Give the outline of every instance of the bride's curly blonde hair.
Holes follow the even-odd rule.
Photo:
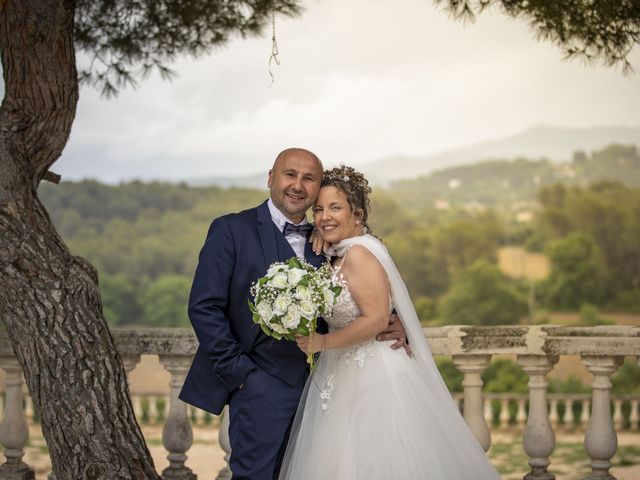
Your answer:
[[[371,208],[369,195],[372,191],[368,181],[362,173],[357,171],[351,167],[343,165],[332,169],[324,171],[321,187],[328,186],[334,186],[344,193],[352,210],[355,215],[358,211],[362,212],[361,222],[365,229],[365,232],[372,232],[367,222]]]

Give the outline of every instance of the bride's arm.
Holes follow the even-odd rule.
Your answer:
[[[355,321],[345,327],[338,330],[324,335],[314,334],[310,336],[298,337],[297,342],[299,347],[306,353],[314,353],[324,349],[338,348],[360,343],[372,339],[387,328],[389,321],[389,289],[386,274],[380,263],[365,247],[354,245],[345,257],[341,270],[348,283],[350,291],[362,314]]]

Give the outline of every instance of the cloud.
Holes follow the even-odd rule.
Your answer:
[[[625,78],[616,69],[590,68],[562,60],[559,48],[536,40],[525,23],[510,20],[497,13],[485,14],[470,26],[456,22],[425,0],[356,0],[307,2],[307,9],[299,19],[278,19],[276,28],[281,64],[274,69],[275,82],[270,88],[267,63],[271,47],[270,37],[237,39],[205,58],[179,60],[174,67],[180,76],[170,84],[152,76],[136,90],[123,91],[115,101],[103,101],[95,91],[83,88],[69,145],[55,168],[68,178],[94,176],[112,182],[132,177],[178,179],[203,175],[240,175],[267,170],[280,149],[292,145],[306,146],[317,152],[326,162],[360,163],[394,154],[423,155],[520,132],[533,125],[549,124],[569,126],[623,125],[638,126],[637,110],[640,105],[640,75]],[[637,48],[631,60],[640,68],[640,53]]]

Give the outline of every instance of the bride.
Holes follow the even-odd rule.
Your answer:
[[[499,479],[499,475],[462,419],[435,365],[406,288],[388,252],[381,242],[367,233],[370,188],[364,176],[351,168],[343,166],[326,172],[314,208],[314,220],[326,242],[332,243],[335,250],[334,274],[343,287],[331,316],[326,319],[330,333],[297,338],[298,346],[306,353],[321,352],[316,369],[307,382],[295,419],[280,475],[280,480],[446,480]],[[390,311],[395,308],[405,327],[413,358],[374,339],[386,327]]]

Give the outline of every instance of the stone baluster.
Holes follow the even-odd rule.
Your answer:
[[[158,412],[157,403],[157,397],[154,395],[148,395],[149,408],[148,412],[149,418],[149,424],[157,424],[159,416]]]
[[[555,430],[558,424],[558,418],[559,420],[558,411],[558,400],[555,398],[551,399],[550,398],[550,403],[549,420],[551,424],[554,429]]]
[[[135,368],[141,359],[141,354],[122,354],[121,356],[126,374],[127,374],[129,384],[130,386],[129,375]]]
[[[485,422],[489,425],[491,425],[493,421],[493,414],[492,403],[490,399],[486,398],[484,400],[484,416]]]
[[[585,428],[588,423],[589,423],[590,417],[590,400],[588,399],[583,399],[582,402],[582,410],[580,418],[580,426],[584,428]]]
[[[216,480],[231,480],[232,476],[232,473],[229,466],[229,461],[231,452],[231,448],[229,438],[229,417],[228,406],[225,407],[221,415],[221,419],[219,429],[219,435],[218,439],[219,445],[224,452],[225,467],[219,471],[215,479]]]
[[[184,355],[159,355],[160,362],[171,375],[170,386],[170,398],[169,411],[163,427],[162,438],[163,444],[168,453],[169,466],[162,473],[163,480],[196,480],[197,476],[185,464],[187,457],[186,453],[193,443],[193,434],[191,422],[187,412],[187,405],[178,398],[179,393],[191,363],[191,357]]]
[[[639,401],[636,397],[631,400],[629,422],[630,420],[630,429],[636,431],[640,429],[639,420]]]
[[[490,361],[491,355],[453,355],[453,361],[456,366],[464,375],[463,385],[464,389],[464,418],[468,426],[484,450],[487,451],[491,444],[491,435],[483,414],[482,388],[483,382],[480,376]]]
[[[573,404],[574,400],[572,397],[568,397],[565,401],[565,411],[563,421],[565,428],[571,428],[574,426],[575,418],[573,410]]]
[[[524,427],[526,423],[527,418],[526,405],[526,399],[524,398],[519,398],[518,401],[518,408],[516,416],[516,421],[518,426],[520,427]]]
[[[609,472],[612,465],[610,460],[617,451],[617,436],[613,424],[610,405],[612,384],[610,379],[622,362],[622,358],[609,356],[583,356],[583,361],[589,371],[593,374],[592,393],[592,410],[585,437],[585,449],[591,461],[590,465],[592,470],[591,474],[587,476],[585,480],[607,479],[616,480]]]
[[[614,407],[613,420],[614,426],[616,431],[621,430],[623,426],[624,420],[622,412],[622,408],[623,400],[619,398],[613,399]]]
[[[131,386],[130,375],[142,358],[140,354],[122,354],[121,356],[123,364],[127,378],[129,390]],[[132,407],[135,415],[139,422],[141,422],[141,409],[135,408],[139,406],[139,397],[136,395],[135,397],[130,391],[130,396],[132,403]],[[138,404],[135,404],[137,400]]]
[[[0,424],[0,443],[5,447],[4,454],[7,461],[0,466],[0,477],[15,480],[33,480],[35,476],[33,469],[23,462],[24,448],[28,440],[29,432],[23,405],[24,399],[22,369],[15,357],[3,356],[0,360],[0,366],[6,374],[5,408],[3,418]]]
[[[501,399],[501,406],[499,418],[501,428],[507,428],[509,423],[510,418],[509,405],[509,398],[505,397]]]
[[[547,408],[547,385],[546,376],[552,369],[554,365],[558,360],[558,356],[526,355],[518,355],[517,360],[529,377],[529,414],[523,438],[523,447],[529,458],[528,462],[532,470],[525,476],[523,480],[555,480],[555,475],[548,472],[549,458],[555,448],[555,435],[550,423]]]

